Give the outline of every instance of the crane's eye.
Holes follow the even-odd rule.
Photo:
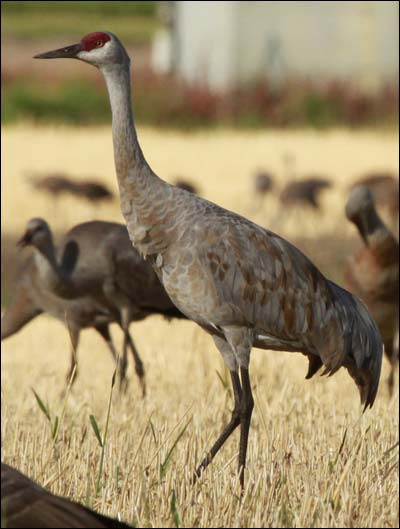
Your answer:
[[[97,47],[101,47],[103,44],[103,42],[99,40],[95,42],[96,46]]]

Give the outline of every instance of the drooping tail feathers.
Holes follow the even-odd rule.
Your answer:
[[[342,365],[346,368],[358,387],[362,404],[364,404],[364,409],[373,405],[378,389],[382,361],[383,345],[379,329],[362,301],[352,294],[333,283],[329,282],[330,286],[334,293],[334,304],[343,328],[343,350],[345,354]]]

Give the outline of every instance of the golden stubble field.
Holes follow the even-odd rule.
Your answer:
[[[2,458],[54,492],[88,504],[92,508],[143,527],[398,527],[398,385],[391,401],[383,382],[374,407],[362,415],[356,387],[343,370],[330,379],[317,377],[304,381],[308,363],[303,355],[253,350],[251,374],[255,405],[250,434],[245,497],[240,501],[236,472],[238,434],[234,433],[194,488],[190,483],[192,472],[231,415],[232,403],[227,373],[211,339],[191,322],[167,322],[156,315],[130,327],[147,372],[148,396],[143,400],[131,365],[129,392],[121,397],[115,387],[104,454],[104,470],[97,494],[96,489],[101,450],[88,417],[93,413],[103,434],[105,428],[113,365],[105,346],[91,330],[82,333],[79,355],[79,375],[75,386],[65,399],[61,397],[69,360],[69,338],[62,324],[44,315],[2,344]],[[350,237],[354,232],[342,216],[347,186],[366,170],[386,169],[398,172],[398,136],[388,133],[334,131],[322,133],[304,131],[248,133],[224,131],[190,134],[139,129],[139,136],[147,159],[159,175],[170,181],[181,175],[197,184],[202,195],[266,225],[274,218],[274,229],[291,238],[304,235],[318,237],[329,253],[329,236],[339,233]],[[110,128],[78,129],[22,126],[2,128],[2,235],[20,236],[29,217],[43,215],[58,232],[91,218],[122,221],[118,203],[93,207],[73,198],[61,198],[55,203],[31,189],[26,175],[61,170],[77,178],[98,177],[116,191]],[[251,172],[260,167],[269,168],[283,184],[286,177],[281,158],[287,152],[294,154],[299,175],[310,171],[334,178],[336,187],[324,196],[325,211],[321,215],[301,214],[280,223],[277,198],[266,199],[262,213],[252,214]],[[50,424],[36,402],[31,388],[35,389],[49,409],[52,422],[58,415],[60,425],[56,440],[52,439]],[[384,359],[382,381],[388,376],[388,365]],[[117,344],[121,345],[121,334],[113,328]]]

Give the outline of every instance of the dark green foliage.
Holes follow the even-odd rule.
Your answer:
[[[107,29],[116,33],[127,44],[146,44],[150,42],[155,31],[160,24],[156,14],[156,2],[110,1],[34,1],[30,2],[18,1],[6,1],[1,3],[3,39],[25,40],[31,43],[34,39],[57,38],[77,38],[96,29]]]
[[[74,1],[72,5],[70,1],[8,1],[2,2],[2,11],[4,14],[9,13],[27,14],[39,12],[63,14],[61,13],[71,12],[72,7],[75,13],[92,13],[110,16],[124,14],[143,16],[154,16],[157,2],[151,1]]]
[[[73,81],[68,81],[57,87],[53,87],[48,90],[43,90],[43,86],[36,83],[29,84],[18,81],[4,90],[2,100],[2,121],[5,123],[28,118],[35,121],[46,122],[64,122],[70,124],[90,124],[110,121],[111,115],[107,94],[103,91],[99,91],[87,82]]]
[[[245,128],[309,126],[320,128],[332,126],[355,126],[397,125],[398,121],[398,94],[396,89],[387,87],[375,95],[367,96],[358,92],[349,86],[329,84],[319,87],[293,82],[282,87],[279,93],[270,93],[267,81],[221,94],[215,93],[206,87],[190,86],[169,76],[158,76],[147,70],[134,72],[134,108],[136,121],[158,127],[191,129],[218,126]],[[107,92],[103,84],[87,80],[67,80],[60,83],[48,82],[45,87],[39,82],[24,82],[17,80],[3,82],[2,123],[26,119],[43,122],[64,122],[68,124],[87,125],[110,122],[111,116]]]

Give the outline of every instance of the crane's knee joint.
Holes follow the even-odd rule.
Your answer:
[[[144,367],[142,362],[139,362],[135,364],[135,371],[137,375],[141,378],[144,377],[145,372]]]
[[[247,417],[252,414],[252,412],[254,408],[254,400],[251,394],[249,395],[243,395],[240,405],[240,416],[243,417]]]

